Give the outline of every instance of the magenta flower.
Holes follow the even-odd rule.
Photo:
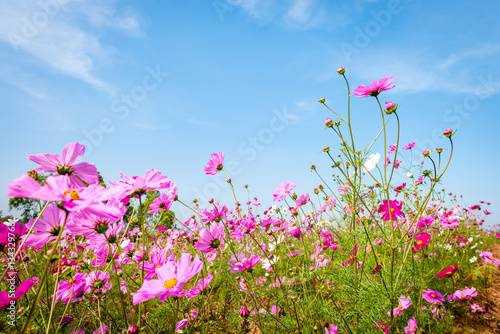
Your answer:
[[[160,197],[154,199],[153,203],[151,204],[150,205],[150,209],[149,213],[152,214],[160,212],[163,210],[168,212],[172,204],[175,200],[176,194],[176,187],[175,190],[173,194],[172,195],[168,195],[164,193],[161,194]]]
[[[99,270],[100,271],[94,271],[90,272],[85,281],[87,286],[88,287],[93,290],[94,290],[94,293],[103,293],[111,289],[111,285],[109,283],[108,285],[110,274],[109,272],[103,272]]]
[[[184,319],[176,323],[175,333],[176,332],[181,331],[182,329],[188,325],[189,321],[189,319]]]
[[[427,289],[428,290],[424,290],[424,294],[422,294],[422,298],[426,300],[427,302],[432,303],[445,302],[445,300],[443,296],[438,291]]]
[[[9,305],[11,301],[16,301],[22,298],[35,284],[35,282],[29,279],[27,279],[19,285],[15,291],[13,296],[11,299],[9,296],[9,292],[4,291],[0,291],[0,310]]]
[[[454,266],[450,266],[443,270],[437,274],[436,273],[436,277],[440,278],[449,277],[453,275],[458,269],[458,264],[457,264],[453,267]]]
[[[76,142],[67,144],[64,148],[61,157],[57,154],[40,154],[34,155],[28,154],[26,158],[42,166],[35,168],[34,170],[61,175],[68,175],[71,184],[77,186],[84,186],[83,181],[89,184],[99,183],[98,174],[95,165],[84,162],[75,164],[85,153],[85,146]]]
[[[200,211],[201,217],[202,222],[206,223],[213,222],[219,222],[227,217],[228,210],[226,206],[224,205],[218,208],[216,207],[218,206],[214,205],[211,211],[206,210],[202,210]]]
[[[209,274],[208,276],[202,279],[200,279],[195,287],[192,287],[186,295],[187,300],[188,299],[193,298],[199,295],[202,291],[208,287],[213,278],[213,276]]]
[[[390,154],[397,150],[397,145],[395,144],[391,144],[393,145],[390,145],[389,149],[388,154]]]
[[[351,94],[354,96],[363,97],[368,96],[372,96],[376,97],[381,92],[387,90],[393,89],[395,86],[389,87],[392,83],[393,82],[395,77],[393,76],[388,78],[384,78],[379,81],[373,81],[373,83],[368,86],[364,85],[361,85],[354,89],[357,93],[358,94]]]
[[[338,327],[333,325],[334,324],[327,324],[325,328],[325,334],[337,334],[338,332]]]
[[[240,271],[253,270],[253,268],[260,260],[260,255],[252,255],[250,258],[246,258],[244,254],[243,253],[239,253],[238,255],[237,253],[237,258],[232,257],[230,261],[228,263],[230,272],[233,273]]]
[[[402,203],[401,201],[393,200],[389,200],[391,201],[384,200],[382,205],[379,207],[378,211],[379,213],[383,213],[382,218],[383,220],[388,221],[393,220],[391,221],[396,221],[398,218],[398,216],[404,216],[404,212],[401,212],[402,207]]]
[[[56,239],[64,223],[66,215],[65,211],[61,210],[54,203],[46,208],[43,214],[43,218],[40,218],[37,223],[33,229],[33,233],[28,236],[25,245],[28,246],[34,246],[40,249],[43,245]],[[29,230],[35,221],[34,219],[31,219],[26,226]],[[62,231],[62,237],[66,236],[66,231]]]
[[[190,279],[201,271],[203,263],[197,254],[192,262],[191,261],[192,255],[188,253],[183,253],[176,263],[173,261],[167,261],[166,263],[156,270],[158,278],[144,282],[141,288],[135,293],[131,293],[133,300],[133,305],[149,300],[156,297],[160,297],[160,301],[165,301],[168,296],[178,298],[185,295],[187,292],[181,288],[190,280]]]
[[[86,285],[86,280],[88,275],[82,273],[78,273],[67,281],[63,281],[59,282],[56,300],[57,303],[60,299],[64,304],[72,303],[81,300],[84,294],[90,293],[91,288]]]
[[[219,152],[218,155],[216,153],[212,153],[211,156],[211,160],[208,161],[208,166],[204,167],[204,170],[207,175],[214,175],[219,171],[223,170],[224,162],[224,154],[221,152]]]
[[[431,242],[430,235],[427,233],[423,233],[415,237],[414,238],[414,242],[415,240],[416,247],[412,249],[413,253],[415,253],[419,250],[418,249],[422,248],[426,249],[426,245]]]
[[[410,143],[406,146],[403,147],[403,150],[409,150],[414,147],[415,147],[416,143],[415,142],[411,142],[413,143]]]
[[[342,262],[342,266],[346,266],[346,265],[351,263],[355,258],[359,249],[359,248],[358,244],[356,244],[354,249],[352,249],[351,254],[349,259],[343,263]]]
[[[292,182],[286,181],[278,186],[273,195],[274,196],[273,201],[277,201],[279,202],[283,201],[286,197],[288,194],[289,196],[291,192],[296,186],[295,182],[293,180]]]
[[[111,219],[107,217],[107,215],[102,216],[86,209],[83,209],[72,214],[68,219],[67,228],[70,233],[74,235],[82,235],[89,239],[97,234],[105,234],[111,224],[117,221],[117,219]],[[113,197],[104,206],[112,207],[119,212],[120,217],[124,215],[127,209],[127,207]]]
[[[418,327],[417,324],[417,322],[414,315],[408,322],[408,326],[407,326],[404,328],[405,334],[411,334],[415,333]]]
[[[486,252],[480,252],[479,256],[480,256],[483,261],[483,263],[495,263],[498,265],[500,265],[500,260],[493,258],[493,254],[490,252],[484,251]]]
[[[222,242],[224,238],[224,226],[220,223],[215,223],[210,226],[210,230],[205,229],[201,229],[199,233],[200,240],[195,244],[196,250],[202,253],[208,253],[216,251],[220,247]]]

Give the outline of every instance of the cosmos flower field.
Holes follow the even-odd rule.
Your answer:
[[[457,319],[469,316],[495,321],[483,301],[491,282],[492,274],[500,263],[490,251],[500,235],[496,230],[483,228],[489,203],[482,202],[466,207],[439,185],[453,157],[453,129],[443,129],[443,136],[449,139],[447,147],[429,149],[419,153],[421,161],[409,162],[416,145],[401,133],[388,132],[388,123],[399,125],[398,104],[388,101],[382,104],[379,97],[392,88],[393,76],[350,90],[344,68],[338,68],[339,77],[347,83],[347,98],[372,98],[374,111],[381,114],[379,135],[370,143],[358,143],[352,135],[351,108],[340,114],[330,108],[325,99],[319,100],[328,115],[323,126],[338,139],[338,147],[323,147],[324,157],[332,163],[332,170],[321,171],[312,165],[320,184],[309,193],[296,194],[294,180],[277,180],[275,193],[263,195],[272,198],[276,205],[264,208],[256,197],[247,201],[237,198],[232,179],[225,177],[235,198],[233,203],[222,203],[215,198],[203,203],[183,198],[176,191],[183,188],[157,169],[148,169],[143,176],[124,176],[107,184],[99,179],[98,166],[80,161],[86,148],[78,143],[68,143],[59,154],[28,154],[34,169],[8,184],[8,197],[34,200],[40,213],[23,226],[16,219],[0,223],[0,257],[3,263],[0,296],[1,331],[9,333],[416,333],[447,333]],[[224,172],[224,152],[213,153],[201,172],[211,175]],[[175,206],[189,206],[193,216],[183,221],[175,217]],[[395,184],[395,172],[408,171],[407,182]],[[384,152],[371,152],[374,143],[380,144]]]

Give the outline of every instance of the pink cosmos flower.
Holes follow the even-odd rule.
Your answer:
[[[212,211],[205,210],[201,210],[200,213],[202,222],[206,223],[213,222],[219,222],[227,217],[228,209],[225,205],[218,207],[214,204],[211,210]]]
[[[200,238],[195,245],[196,250],[202,253],[208,253],[216,251],[220,247],[222,242],[224,238],[224,227],[222,223],[215,223],[210,226],[210,230],[205,229],[201,229],[199,233]]]
[[[163,249],[158,252],[155,252],[151,254],[149,262],[144,262],[144,265],[141,260],[141,262],[137,268],[139,270],[144,270],[147,274],[143,277],[147,280],[150,280],[156,276],[156,270],[162,266],[169,261],[175,262],[175,254],[173,253],[167,255],[168,251],[167,249]]]
[[[393,145],[390,145],[389,149],[388,154],[390,154],[395,151],[396,151],[397,147],[397,145],[395,144],[391,144]]]
[[[386,221],[390,221],[392,218],[392,221],[396,221],[398,218],[398,216],[404,216],[404,212],[401,212],[402,207],[402,203],[401,201],[393,200],[389,200],[391,201],[384,200],[382,205],[379,207],[378,211],[379,213],[383,213],[382,218]]]
[[[403,147],[403,150],[409,150],[414,147],[415,147],[416,143],[415,142],[411,142],[413,143],[410,143],[406,146]]]
[[[90,272],[85,281],[87,286],[88,287],[93,290],[96,294],[100,293],[104,293],[112,288],[110,284],[108,284],[109,280],[110,274],[109,272],[103,272],[99,270],[100,271],[94,271]]]
[[[478,311],[483,312],[485,312],[485,308],[480,306],[480,305],[474,302],[473,304],[472,302],[469,306],[472,312],[475,313]]]
[[[297,207],[300,207],[308,203],[310,199],[310,198],[309,194],[302,194],[296,201]]]
[[[395,77],[393,76],[388,78],[384,78],[379,81],[373,81],[373,83],[368,86],[364,85],[361,85],[354,89],[357,93],[358,94],[351,94],[354,96],[363,97],[368,96],[372,96],[376,97],[381,92],[387,90],[393,89],[395,86],[389,87],[392,83],[393,82]]]
[[[244,254],[243,253],[239,253],[238,255],[237,253],[237,259],[232,256],[231,260],[228,263],[230,272],[233,273],[240,271],[252,270],[255,265],[260,262],[260,255],[252,255],[250,258],[246,258]]]
[[[408,308],[412,305],[410,296],[406,297],[403,294],[399,299],[399,305],[393,311],[394,316],[401,316],[402,309],[403,310],[404,310]],[[391,313],[390,311],[387,313],[389,317]]]
[[[5,291],[0,291],[0,310],[9,305],[11,300],[16,301],[22,298],[35,284],[35,282],[29,279],[26,279],[25,281],[20,284],[17,288],[14,293],[14,295],[11,299],[9,296],[9,293]]]
[[[500,265],[500,260],[493,258],[493,254],[490,252],[484,251],[486,252],[480,252],[479,256],[480,256],[483,261],[483,263],[495,263],[498,265]]]
[[[346,265],[351,263],[354,259],[356,256],[359,249],[359,248],[358,244],[355,244],[355,248],[353,250],[352,248],[351,254],[349,259],[343,263],[342,262],[342,266],[346,266]]]
[[[427,302],[432,303],[445,302],[445,300],[443,296],[438,291],[427,289],[428,290],[424,290],[424,294],[422,294],[422,298],[426,300]]]
[[[109,327],[104,324],[102,324],[97,330],[93,331],[93,333],[91,334],[106,334],[108,329],[108,328]]]
[[[202,279],[200,279],[195,287],[192,287],[186,295],[187,300],[188,299],[193,298],[199,295],[202,291],[208,287],[213,278],[213,276],[209,274],[208,276]]]
[[[294,181],[291,182],[287,181],[278,186],[273,195],[274,196],[273,201],[277,201],[279,202],[283,201],[286,197],[288,194],[289,196],[291,192],[296,186],[296,185]]]
[[[453,275],[458,269],[458,264],[457,264],[453,267],[454,266],[450,266],[443,270],[437,274],[436,273],[436,277],[440,278],[449,277]]]
[[[467,288],[463,290],[458,290],[450,296],[448,296],[448,298],[456,301],[457,300],[461,300],[470,299],[477,296],[478,294],[477,290],[473,287],[471,288]]]
[[[186,327],[189,322],[189,319],[184,319],[176,323],[176,325],[175,332],[179,332],[180,331],[185,327]]]
[[[60,299],[64,304],[72,303],[81,300],[82,296],[90,292],[91,288],[86,285],[86,280],[88,275],[82,273],[78,273],[67,281],[63,281],[59,282],[56,300],[57,303]]]
[[[404,328],[405,334],[411,334],[415,333],[418,327],[417,324],[417,322],[414,315],[408,322],[408,326],[407,326]]]
[[[394,189],[395,193],[396,191],[396,196],[406,187],[406,183],[403,183],[403,184],[395,188]],[[396,161],[398,161],[397,159]]]
[[[204,171],[205,171],[207,175],[215,175],[219,170],[220,172],[223,168],[224,162],[224,154],[221,152],[219,152],[218,155],[215,153],[211,154],[211,160],[208,161],[208,166],[204,167]]]
[[[190,279],[201,271],[203,263],[197,254],[191,263],[192,255],[188,253],[183,253],[176,263],[173,261],[169,261],[156,270],[159,279],[144,281],[142,286],[136,293],[132,293],[133,301],[133,305],[149,300],[156,297],[160,297],[160,301],[165,301],[168,296],[179,298],[187,293],[182,288]]]
[[[423,233],[413,238],[415,239],[416,247],[412,249],[413,253],[415,253],[419,250],[418,249],[422,248],[426,249],[426,245],[431,242],[430,235],[427,233]]]
[[[325,328],[325,334],[337,334],[338,332],[338,327],[333,325],[334,324],[327,324]]]
[[[390,325],[391,324],[380,322],[379,323],[378,321],[377,326],[373,325],[374,328],[378,330],[380,330],[384,332],[384,334],[388,334],[390,332],[388,332]]]
[[[58,174],[59,175],[68,175],[72,185],[79,186],[84,186],[83,181],[89,184],[99,183],[98,174],[95,165],[84,162],[76,164],[74,163],[84,155],[85,151],[85,146],[76,142],[67,144],[64,148],[61,157],[57,154],[40,154],[34,155],[28,154],[26,158],[42,166],[35,168],[36,171]]]
[[[23,197],[43,200],[50,202],[63,202],[63,207],[69,211],[78,211],[86,208],[93,213],[102,215],[114,219],[118,219],[121,215],[120,210],[103,204],[102,201],[108,200],[110,196],[107,189],[97,184],[92,184],[87,187],[72,186],[68,175],[62,175],[57,177],[49,177],[43,187],[41,186],[33,193],[27,193],[29,187],[21,190],[16,187],[17,185],[9,184],[9,189],[8,196],[14,196],[19,191],[23,193]],[[19,179],[23,183],[27,181]]]
[[[154,199],[152,204],[150,204],[150,209],[149,213],[152,214],[160,212],[163,210],[168,212],[177,195],[177,193],[176,195],[177,189],[176,185],[172,183],[170,188],[172,189],[172,194],[170,195],[164,194],[166,193],[161,193],[160,197]]]
[[[151,169],[146,172],[144,176],[136,176],[130,177],[119,174],[124,181],[114,182],[109,182],[116,187],[109,188],[109,192],[114,195],[116,195],[128,202],[128,196],[141,196],[150,190],[155,190],[168,189],[171,185],[171,183],[167,176],[160,175],[162,174],[155,169]]]
[[[83,209],[72,214],[68,219],[67,227],[68,231],[74,235],[82,235],[89,239],[98,234],[105,234],[108,230],[110,224],[115,223],[118,219],[111,219],[107,217],[107,215],[102,216],[86,209]],[[116,199],[112,197],[105,205],[109,207],[112,207],[118,211],[120,217],[124,215],[127,209],[125,205],[124,205]]]
[[[34,246],[40,249],[43,245],[56,239],[64,223],[66,215],[65,211],[59,209],[56,204],[52,204],[47,207],[43,214],[43,218],[40,218],[37,223],[33,229],[33,233],[28,236],[25,245],[28,246]],[[29,230],[35,221],[34,219],[31,219],[26,226]],[[62,238],[66,235],[67,231],[62,231]]]

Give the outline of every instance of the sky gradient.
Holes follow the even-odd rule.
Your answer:
[[[272,194],[278,185],[287,180],[295,180],[297,194],[310,193],[321,182],[309,168],[314,163],[324,178],[332,173],[328,158],[322,151],[323,146],[339,147],[339,142],[333,132],[324,130],[324,119],[334,116],[317,101],[324,97],[329,106],[345,116],[347,108],[347,92],[344,81],[335,70],[344,65],[351,88],[395,75],[395,89],[381,93],[380,100],[398,103],[401,123],[401,145],[416,141],[413,162],[418,161],[423,150],[442,147],[449,153],[449,144],[441,135],[445,128],[456,130],[454,156],[441,188],[463,196],[460,204],[466,206],[482,200],[492,203],[487,225],[497,224],[500,207],[498,167],[498,130],[500,97],[500,22],[497,17],[500,3],[493,1],[475,3],[465,0],[428,2],[413,0],[368,1],[260,0],[158,1],[21,0],[0,2],[0,93],[2,98],[3,142],[0,148],[0,210],[8,214],[7,184],[37,166],[26,158],[26,154],[59,153],[68,142],[79,142],[86,145],[87,152],[83,160],[95,164],[106,181],[119,181],[120,172],[127,176],[142,175],[150,168],[156,168],[177,184],[180,198],[188,204],[195,196],[205,205],[209,197],[220,199],[229,206],[235,202],[222,174],[207,176],[203,170],[212,153],[222,151],[226,157],[226,170],[233,180],[240,202],[246,202],[248,195],[243,186],[248,183],[251,197],[257,196],[265,208],[272,204]],[[366,149],[380,129],[380,112],[374,98],[355,98],[351,99],[352,120],[357,146]],[[389,124],[391,144],[396,142],[395,122]],[[189,214],[175,203],[173,210],[182,218]],[[372,149],[372,153],[384,151],[380,140]],[[405,171],[397,182],[408,182]]]

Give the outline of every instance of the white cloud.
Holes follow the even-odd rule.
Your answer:
[[[141,35],[141,26],[139,15],[131,10],[120,12],[112,6],[112,2],[76,0],[48,0],[39,2],[24,0],[0,2],[0,40],[10,44],[15,52],[24,52],[34,57],[50,67],[66,75],[74,77],[107,91],[111,92],[110,88],[94,73],[96,63],[108,57],[112,51],[111,47],[102,44],[100,38],[101,32],[93,32],[99,28],[114,28],[131,35]]]

